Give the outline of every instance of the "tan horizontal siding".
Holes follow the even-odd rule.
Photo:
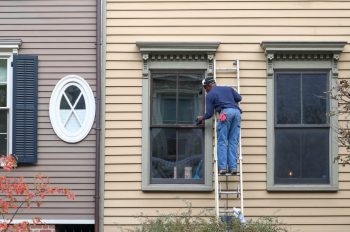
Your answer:
[[[186,211],[187,207],[185,202],[191,203],[196,214],[205,209],[214,208],[214,192],[197,193],[169,192],[141,192],[141,174],[142,66],[142,59],[135,41],[217,41],[221,43],[216,53],[217,67],[230,67],[234,59],[240,59],[241,92],[243,99],[241,105],[244,112],[242,116],[242,135],[246,216],[253,219],[266,216],[276,216],[284,223],[288,224],[291,231],[332,231],[347,232],[350,227],[350,197],[350,169],[346,167],[339,167],[339,192],[266,192],[266,121],[267,117],[266,98],[266,58],[260,45],[261,41],[350,41],[350,1],[307,1],[225,0],[221,1],[205,0],[188,1],[184,0],[107,0],[106,50],[106,93],[105,190],[104,231],[119,231],[124,226],[140,225],[142,218],[137,218],[142,211],[144,216],[157,217],[157,209],[161,213],[173,213]],[[350,78],[350,46],[346,46],[339,62],[339,78]],[[232,74],[220,73],[217,77],[218,83],[224,85],[233,83]],[[341,146],[339,154],[347,154],[346,150]]]

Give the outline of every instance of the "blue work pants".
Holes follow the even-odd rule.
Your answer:
[[[217,143],[218,149],[217,147],[218,161],[218,170],[231,170],[237,168],[238,150],[239,139],[240,131],[240,123],[241,119],[240,110],[235,108],[228,108],[222,110],[226,115],[226,120],[222,121],[218,120],[217,123]]]

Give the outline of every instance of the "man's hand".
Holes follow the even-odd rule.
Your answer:
[[[196,119],[196,124],[199,125],[203,122],[204,118],[203,116],[198,116]]]

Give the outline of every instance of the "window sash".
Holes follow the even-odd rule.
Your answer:
[[[9,154],[12,153],[11,142],[11,124],[12,126],[11,117],[12,119],[11,114],[12,107],[11,109],[12,101],[12,68],[11,66],[12,56],[13,55],[9,54],[5,56],[1,56],[0,59],[2,62],[2,64],[5,60],[5,66],[2,68],[5,68],[6,76],[6,80],[2,80],[1,82],[1,86],[6,86],[6,98],[5,103],[6,101],[6,106],[2,106],[0,107],[0,111],[5,111],[6,113],[6,121],[4,127],[6,127],[6,131],[0,133],[2,136],[6,134],[6,138],[4,138],[6,141],[6,148],[1,150],[1,153],[5,153],[3,155]]]
[[[327,164],[326,175],[318,178],[306,178],[298,173],[296,177],[279,177],[280,173],[279,168],[275,165],[281,165],[280,160],[277,164],[276,161],[282,159],[287,158],[285,152],[282,154],[278,154],[277,148],[281,145],[277,145],[278,139],[276,136],[277,132],[281,134],[281,130],[286,130],[291,129],[288,131],[299,130],[301,134],[303,131],[308,132],[312,131],[316,129],[326,129],[329,137],[330,129],[330,121],[329,116],[325,116],[326,118],[326,122],[317,124],[307,123],[303,122],[304,115],[303,114],[303,99],[304,101],[303,90],[304,90],[302,84],[304,76],[303,73],[310,74],[318,74],[325,75],[326,80],[325,93],[329,88],[329,76],[327,71],[311,70],[295,70],[291,71],[279,70],[275,70],[274,87],[274,98],[275,102],[274,107],[274,135],[275,139],[274,152],[274,166],[275,164],[273,177],[274,179],[274,183],[278,185],[293,185],[297,184],[302,185],[325,184],[330,184],[330,173],[329,171],[330,161],[331,160],[327,159]],[[277,89],[279,79],[278,75],[283,74],[295,74],[300,77],[295,81],[300,81],[300,85],[297,94],[301,94],[300,95],[299,101],[295,104],[299,104],[300,110],[300,123],[278,123],[278,113],[277,100],[280,96]],[[296,147],[296,151],[291,153],[298,153],[297,157],[291,158],[299,160],[299,164],[302,166],[305,161],[304,159],[307,159],[305,149],[302,148],[303,146],[299,144],[302,147]],[[328,98],[326,98],[326,113],[328,113],[330,109],[330,104]],[[328,138],[327,142],[328,142],[327,148],[325,152],[329,155],[330,141]]]
[[[201,81],[204,77],[204,70],[166,70],[162,71],[158,70],[152,72],[151,76],[150,107],[150,123],[149,127],[151,132],[154,129],[174,129],[176,132],[176,154],[175,167],[177,167],[177,163],[182,161],[178,161],[179,155],[179,147],[178,132],[188,129],[198,129],[202,130],[203,137],[202,138],[203,143],[202,146],[202,162],[201,166],[202,172],[205,173],[205,138],[205,129],[203,125],[195,125],[194,118],[195,115],[193,115],[193,121],[189,121],[186,123],[179,123],[180,118],[181,96],[182,92],[179,91],[181,82],[181,76],[184,76],[192,74],[198,76],[198,81],[200,86]],[[163,94],[170,93],[164,89],[164,92],[155,90],[156,83],[155,82],[155,78],[162,78],[162,75],[168,75],[171,77],[176,78],[175,83],[175,89],[167,89],[172,91],[169,96],[172,94],[176,102],[175,105],[175,122],[164,122],[165,118],[162,114],[159,120],[153,118],[156,110],[160,111],[160,105],[156,106],[155,103],[160,104],[157,100],[159,100],[159,98],[154,99],[154,93]],[[173,178],[157,178],[153,177],[153,171],[152,160],[154,156],[152,149],[152,138],[150,144],[150,155],[149,157],[151,165],[150,176],[150,184],[203,184],[205,183],[205,176],[203,173],[201,179],[190,178],[186,179],[183,177],[178,178],[180,169],[173,170]],[[192,114],[199,115],[204,109],[204,95],[193,100],[195,105],[198,99],[197,106],[199,112],[193,111]],[[193,95],[194,90],[188,94]],[[195,171],[193,166],[192,168],[192,173]],[[159,121],[163,119],[163,123]],[[199,166],[198,162],[196,166]]]
[[[325,91],[326,93],[329,89],[330,84],[329,77],[329,71],[327,70],[275,70],[274,87],[275,85],[274,92],[274,126],[277,127],[325,127],[330,126],[329,116],[325,116],[327,121],[324,123],[304,123],[304,121],[303,102],[303,79],[308,78],[304,75],[317,74],[325,75],[326,80],[326,84]],[[277,107],[279,97],[277,88],[278,84],[277,83],[280,79],[279,75],[283,75],[284,74],[292,74],[300,76],[300,87],[299,91],[300,97],[300,123],[278,123],[278,117],[279,111]],[[324,113],[329,113],[330,107],[330,103],[328,97],[325,93],[324,95],[326,98],[326,112]]]

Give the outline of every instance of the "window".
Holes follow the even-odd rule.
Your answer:
[[[8,154],[12,151],[10,149],[11,139],[9,135],[10,125],[9,120],[10,122],[10,113],[11,103],[10,98],[11,100],[11,95],[10,95],[12,91],[8,91],[8,89],[11,85],[11,73],[12,69],[9,64],[11,63],[13,57],[0,57],[0,154]]]
[[[329,146],[330,124],[327,115],[329,108],[328,99],[326,93],[329,89],[329,80],[327,71],[305,71],[295,72],[281,71],[275,70],[275,77],[275,174],[275,184],[314,184],[316,183],[325,184],[329,183]]]
[[[204,151],[204,127],[195,125],[193,120],[203,112],[204,99],[203,95],[198,95],[201,88],[201,82],[204,77],[204,71],[197,71],[187,72],[179,70],[171,72],[151,72],[151,123],[150,127],[151,143],[151,183],[204,183],[204,176],[202,164],[205,162]]]
[[[14,39],[0,39],[0,127],[0,154],[15,154],[18,159],[18,163],[35,163],[37,160],[37,119],[38,67],[38,57],[31,55],[17,55],[22,40]]]
[[[338,72],[337,65],[340,53],[345,43],[337,42],[263,42],[262,46],[265,50],[267,57],[267,157],[267,189],[271,191],[306,191],[332,191],[337,190],[338,181],[337,164],[332,161],[337,154],[337,137],[331,127],[337,124],[337,118],[328,116],[331,111],[337,108],[337,103],[329,98],[327,92],[336,84]]]
[[[87,136],[94,122],[95,110],[95,103],[93,93],[87,82],[79,76],[73,75],[69,75],[60,80],[53,91],[50,101],[50,120],[54,130],[58,137],[69,143],[75,143],[80,141]]]
[[[142,53],[143,63],[143,72],[142,93],[143,97],[142,124],[142,190],[147,191],[212,191],[212,122],[206,121],[205,125],[195,125],[195,118],[204,112],[204,93],[200,93],[202,89],[201,82],[207,75],[213,75],[214,54],[218,46],[218,42],[202,43],[180,43],[138,42],[137,45]]]

